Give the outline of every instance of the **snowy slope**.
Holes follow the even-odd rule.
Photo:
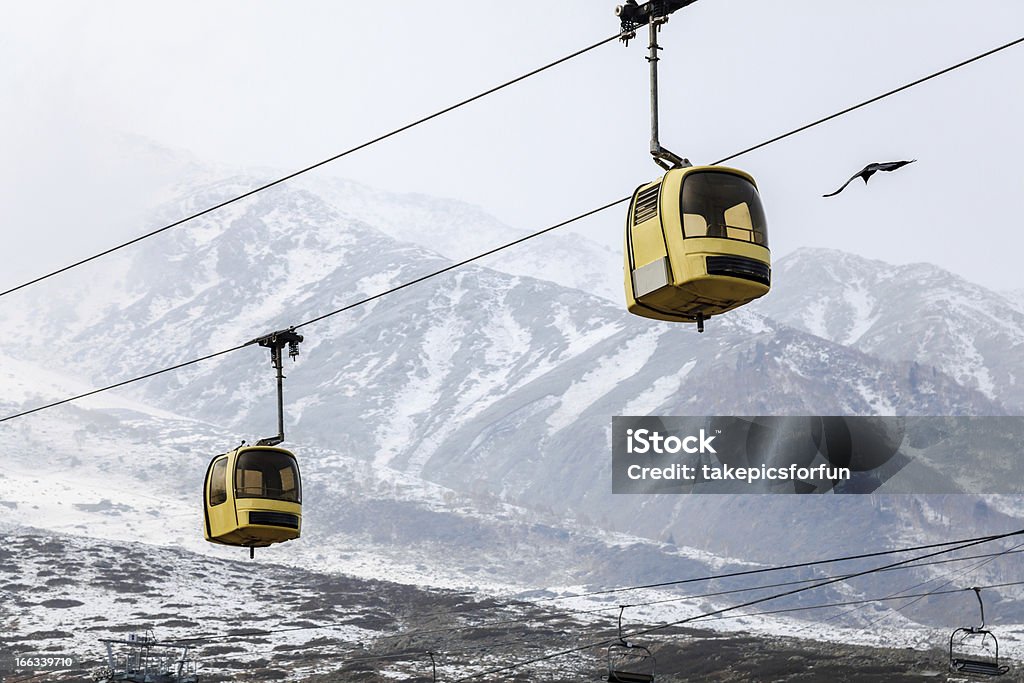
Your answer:
[[[304,538],[264,552],[308,569],[344,572],[430,586],[516,591],[526,587],[644,583],[738,561],[772,562],[910,543],[1019,527],[1020,511],[1012,507],[980,508],[969,495],[933,504],[908,496],[884,506],[869,498],[671,497],[611,496],[608,466],[611,416],[622,414],[1000,414],[1010,390],[950,363],[946,370],[861,345],[885,329],[885,264],[865,268],[852,259],[849,273],[804,300],[784,287],[800,279],[800,268],[779,266],[775,296],[791,302],[782,312],[751,308],[709,321],[708,332],[630,317],[617,305],[570,286],[473,265],[301,329],[306,338],[297,363],[288,365],[288,443],[299,449],[310,502]],[[11,412],[236,345],[263,333],[313,318],[450,264],[442,255],[386,234],[308,190],[280,187],[113,257],[97,267],[26,292],[0,315],[12,338],[48,340],[6,348],[0,366],[5,387],[4,408]],[[74,404],[0,425],[8,450],[0,497],[14,523],[117,541],[134,538],[228,559],[232,550],[206,547],[198,533],[196,497],[208,459],[243,439],[265,436],[274,426],[273,385],[266,350],[249,347],[176,372],[155,377],[92,403]],[[204,187],[165,205],[157,219],[167,220],[222,200],[250,184],[250,178],[236,178]],[[472,219],[472,210],[409,200],[412,214],[435,211],[436,225]],[[827,296],[842,309],[849,325],[813,307]],[[988,314],[980,299],[946,303],[947,307]],[[930,623],[942,609],[933,605],[913,617]],[[842,292],[839,280],[860,283]]]
[[[288,436],[292,440],[469,493],[483,492],[532,509],[550,509],[601,520],[610,506],[623,509],[604,526],[661,540],[669,531],[666,522],[653,531],[643,517],[644,501],[614,501],[608,492],[606,461],[611,416],[631,412],[695,414],[987,414],[1003,412],[999,404],[929,368],[892,362],[792,329],[748,310],[710,321],[708,332],[635,318],[602,299],[548,282],[469,266],[302,329],[302,356],[288,369]],[[447,260],[344,216],[309,191],[280,187],[145,243],[112,261],[101,297],[95,280],[63,297],[48,296],[46,285],[33,292],[35,305],[8,320],[9,329],[36,329],[52,340],[51,346],[12,349],[101,385],[242,343],[260,334],[304,321],[447,265]],[[273,385],[265,350],[252,346],[124,389],[139,400],[219,427],[229,443],[264,435],[273,426]],[[163,217],[183,214],[237,192],[247,178],[218,183],[163,208]]]
[[[478,207],[451,199],[441,199],[424,195],[395,193],[369,188],[349,180],[318,175],[301,179],[296,186],[312,191],[343,215],[372,225],[397,240],[416,244],[456,262],[475,256],[566,219],[570,216],[552,216],[548,224],[513,228],[502,223]],[[522,243],[480,261],[482,265],[506,273],[542,279],[590,293],[620,304],[624,301],[621,280],[622,256],[578,234],[564,229],[547,234],[543,238]]]
[[[886,359],[898,361],[913,361],[939,368],[965,386],[972,387],[1018,411],[1024,407],[1024,379],[1019,368],[1024,367],[1024,312],[1011,300],[930,264],[895,266],[831,250],[802,249],[775,263],[773,292],[753,306],[755,310],[780,321],[816,335]]]

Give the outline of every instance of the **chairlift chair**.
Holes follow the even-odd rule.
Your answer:
[[[608,672],[607,681],[614,683],[652,683],[655,679],[656,659],[647,647],[628,643],[624,638],[622,632],[622,616],[625,606],[620,606],[620,612],[618,621],[619,641],[608,646],[607,651],[607,664]]]
[[[1008,673],[1010,666],[999,663],[999,647],[997,638],[991,631],[985,628],[985,621],[984,608],[979,587],[973,587],[974,591],[978,600],[981,614],[981,626],[960,627],[951,634],[949,644],[950,669],[961,673],[990,676],[1001,676]],[[992,640],[994,648],[993,657],[983,659],[979,658],[988,638]],[[970,655],[965,650],[964,643],[970,641],[977,642],[980,637],[980,642]],[[954,652],[955,643],[959,645],[959,652]],[[958,641],[957,634],[963,634]]]
[[[607,680],[613,683],[652,683],[655,679],[654,671],[655,659],[649,649],[643,646],[629,644],[624,641],[619,643],[614,643],[608,647],[608,676]],[[643,668],[643,672],[636,670]]]

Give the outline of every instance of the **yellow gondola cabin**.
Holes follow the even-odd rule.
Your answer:
[[[208,468],[205,484],[205,540],[226,545],[254,548],[299,538],[301,528],[301,482],[297,461],[291,452],[282,448],[258,445],[243,446],[213,459]]]
[[[637,188],[631,201],[625,232],[625,291],[628,309],[632,314],[665,321],[696,322],[702,332],[704,319],[736,308],[766,294],[770,287],[770,253],[768,248],[766,219],[754,179],[744,171],[718,166],[672,168],[659,180]]]

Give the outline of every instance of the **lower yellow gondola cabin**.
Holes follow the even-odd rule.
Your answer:
[[[766,294],[770,288],[770,255],[767,239],[767,224],[755,181],[750,175],[740,170],[718,166],[672,168],[659,180],[639,187],[632,197],[625,232],[625,293],[629,312],[644,317],[669,321],[696,322],[702,331],[704,319],[736,308]]]
[[[228,545],[254,548],[299,538],[301,528],[301,486],[299,469],[295,456],[283,447],[258,446],[243,446],[213,459],[208,467],[204,491],[205,526],[204,533],[207,541]]]

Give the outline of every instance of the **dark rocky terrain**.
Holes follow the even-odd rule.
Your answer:
[[[228,561],[142,545],[89,543],[80,538],[24,533],[7,535],[0,550],[0,594],[4,597],[0,638],[0,674],[5,681],[87,681],[105,665],[99,640],[150,631],[163,642],[192,643],[201,661],[202,681],[288,681],[320,683],[339,681],[430,680],[430,652],[435,653],[439,680],[452,681],[477,674],[474,680],[555,681],[599,680],[606,665],[604,643],[615,639],[614,606],[598,614],[577,612],[553,602],[501,601],[464,592],[435,590],[309,571],[257,561]],[[668,628],[635,639],[649,646],[657,659],[658,681],[803,681],[909,682],[962,680],[945,672],[946,656],[942,641],[929,650],[866,647],[741,632],[719,633],[702,628]],[[15,669],[14,656],[73,654],[78,666],[53,673]],[[577,648],[572,653],[500,673],[502,667]]]

